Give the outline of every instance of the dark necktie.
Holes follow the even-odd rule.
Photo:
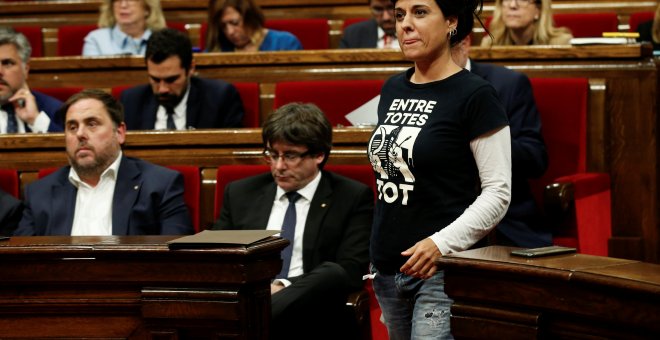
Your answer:
[[[13,106],[11,103],[10,103],[3,106],[2,107],[7,113],[7,133],[17,133],[18,131],[17,121],[16,118]]]
[[[170,130],[176,130],[176,126],[174,122],[174,117],[175,111],[174,113],[174,108],[170,106],[165,106],[167,117],[167,129]]]
[[[285,194],[289,200],[289,204],[286,211],[282,227],[281,237],[282,237],[290,241],[290,243],[282,252],[283,265],[281,272],[277,276],[277,278],[284,278],[288,277],[292,253],[295,232],[296,220],[296,215],[295,202],[302,196],[296,192],[289,192]]]

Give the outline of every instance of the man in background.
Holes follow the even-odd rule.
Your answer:
[[[137,86],[122,92],[121,101],[124,106],[126,125],[129,130],[146,130],[157,129],[180,130],[208,128],[228,128],[241,127],[244,112],[239,93],[234,86],[223,81],[198,78],[194,76],[195,68],[191,43],[187,35],[174,29],[163,29],[152,34],[147,44],[145,59],[150,84]]]
[[[385,48],[400,49],[396,36],[394,12],[394,6],[390,0],[370,0],[370,7],[373,17],[368,20],[359,22],[348,26],[344,29],[343,36],[340,42],[340,48]]]
[[[504,106],[509,120],[512,145],[511,149],[512,157],[512,198],[507,212],[505,216],[495,229],[495,239],[497,244],[522,247],[537,247],[548,246],[552,244],[552,233],[543,222],[530,188],[529,179],[542,177],[548,166],[548,157],[544,141],[541,132],[541,118],[536,106],[530,81],[526,75],[501,66],[484,63],[476,63],[469,59],[469,52],[472,39],[468,35],[464,40],[452,47],[452,58],[456,64],[483,78],[492,84]]]
[[[289,240],[291,244],[283,250],[283,269],[271,286],[272,300],[272,339],[350,339],[346,307],[346,300],[349,293],[363,288],[362,275],[366,273],[369,259],[369,240],[373,214],[373,190],[360,182],[323,170],[330,153],[332,142],[332,129],[324,114],[313,104],[292,103],[283,106],[269,116],[263,126],[264,157],[272,172],[258,175],[230,183],[225,188],[223,205],[214,229],[258,229],[281,230],[281,236]]]
[[[32,49],[29,42],[25,36],[7,27],[0,27],[0,133],[51,132],[63,130],[54,116],[61,105],[61,101],[36,91],[31,91],[27,83],[29,68],[29,59]]]
[[[31,184],[25,190],[25,207],[21,221],[15,235],[29,236],[52,235],[176,235],[193,233],[192,225],[184,199],[183,177],[180,173],[142,160],[124,156],[121,149],[126,137],[126,127],[123,121],[122,106],[109,94],[100,90],[88,89],[70,97],[57,115],[64,117],[66,154],[70,164]]]

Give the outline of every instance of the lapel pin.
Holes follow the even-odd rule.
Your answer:
[[[327,206],[326,203],[322,203],[321,206],[323,208],[325,208]]]
[[[139,186],[137,185],[135,185],[134,188],[134,190],[138,190]]]

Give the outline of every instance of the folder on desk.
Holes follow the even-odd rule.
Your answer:
[[[279,233],[279,230],[205,230],[199,233],[175,239],[167,242],[170,250],[181,249],[207,248],[220,247],[230,245],[241,245],[246,246],[261,241]]]

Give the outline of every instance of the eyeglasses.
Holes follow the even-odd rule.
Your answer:
[[[372,12],[375,16],[379,16],[384,14],[385,11],[389,12],[388,13],[388,14],[393,15],[394,11],[394,6],[390,6],[384,7],[376,5],[370,7]]]
[[[280,155],[270,150],[263,150],[263,155],[265,160],[268,164],[276,163],[281,159],[288,165],[294,165],[298,163],[303,158],[311,154],[310,151],[307,151],[302,153],[290,152],[286,152]]]
[[[525,7],[535,3],[541,3],[541,1],[539,0],[501,0],[502,4],[507,5],[509,5],[515,1],[520,7]]]

